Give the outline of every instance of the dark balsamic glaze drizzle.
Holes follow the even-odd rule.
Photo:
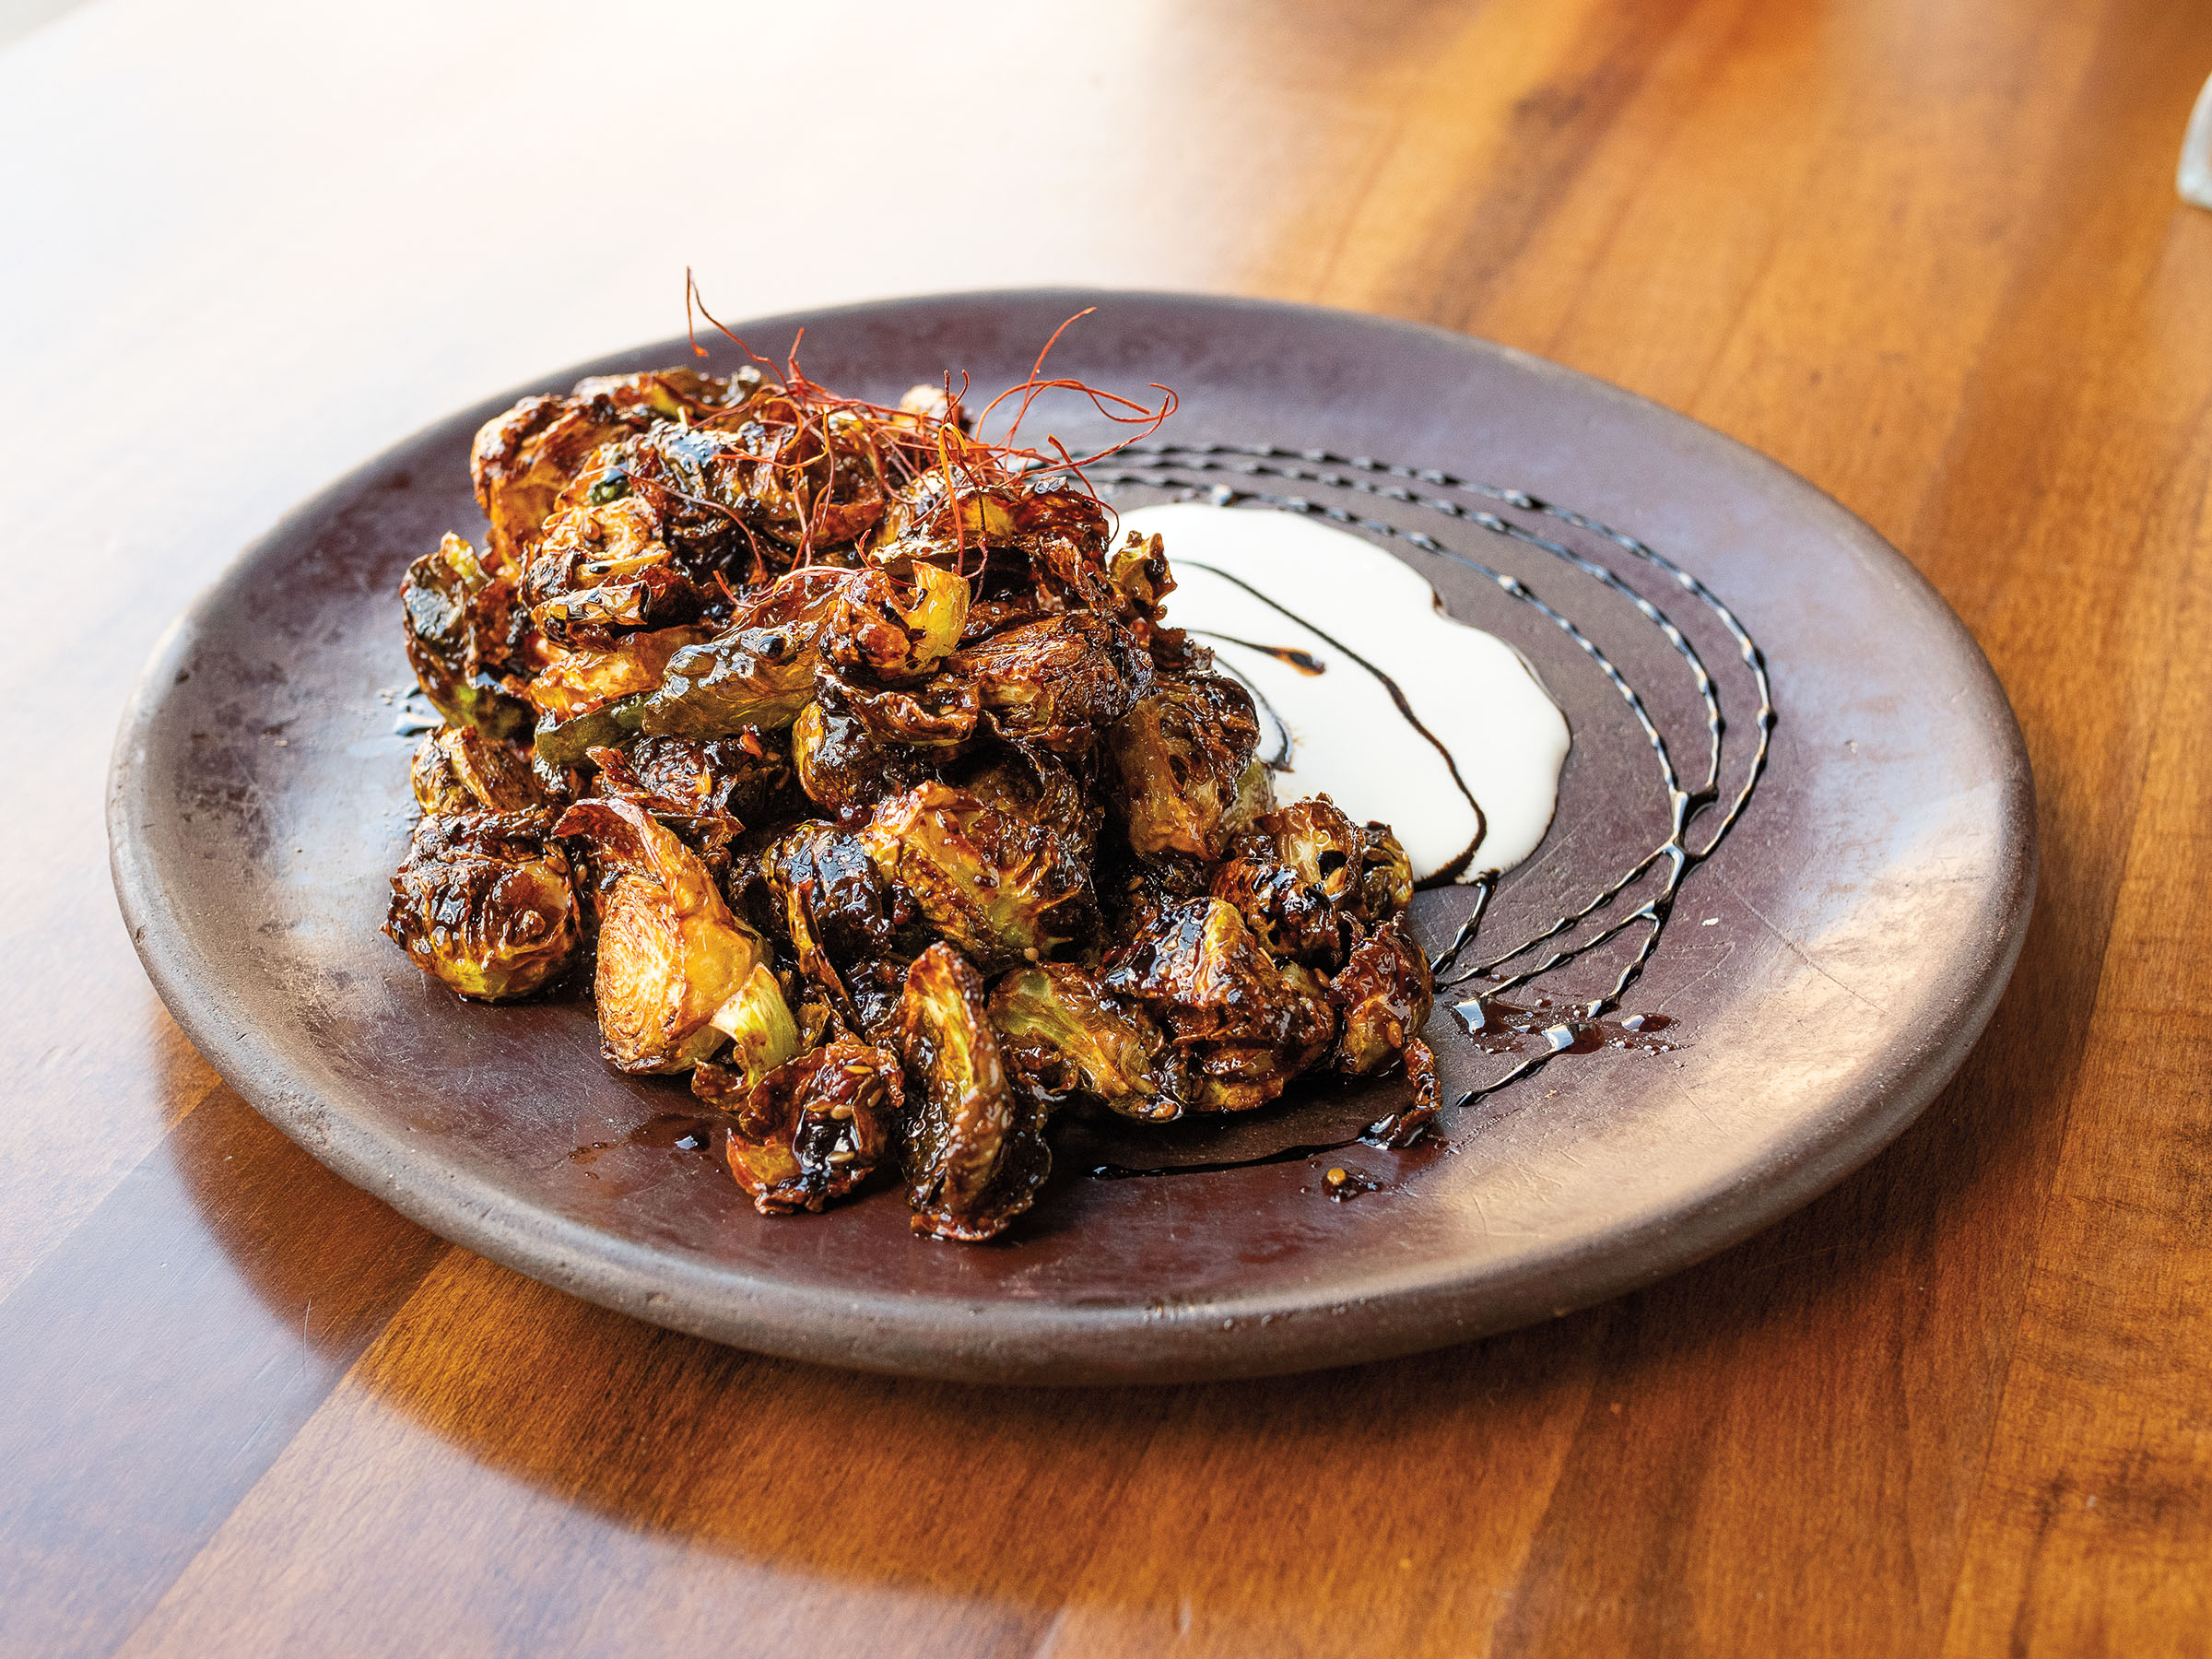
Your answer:
[[[1595,1027],[1640,977],[1655,952],[1688,875],[1711,858],[1742,817],[1766,769],[1776,716],[1764,655],[1731,610],[1702,581],[1638,539],[1524,491],[1479,483],[1435,469],[1412,468],[1318,450],[1287,450],[1269,445],[1145,443],[1120,452],[1120,467],[1092,469],[1093,481],[1104,488],[1133,486],[1308,515],[1407,544],[1475,571],[1562,630],[1618,694],[1651,747],[1668,809],[1669,833],[1634,864],[1534,935],[1463,968],[1460,961],[1476,945],[1499,878],[1486,872],[1471,883],[1475,902],[1453,941],[1431,964],[1441,990],[1484,982],[1465,1007],[1483,1014],[1490,999],[1549,974],[1641,926],[1635,950],[1608,988],[1558,1022],[1571,1036],[1524,1058],[1501,1076],[1465,1091],[1454,1104],[1463,1109],[1535,1073],[1559,1053],[1591,1047],[1579,1027]],[[1206,480],[1207,474],[1313,486],[1411,506],[1541,551],[1621,597],[1660,633],[1688,672],[1703,712],[1709,747],[1702,782],[1685,788],[1667,743],[1638,690],[1577,623],[1521,581],[1417,530],[1303,496]],[[1727,634],[1758,690],[1751,750],[1734,794],[1724,796],[1721,779],[1726,721],[1713,679],[1697,648],[1664,611],[1608,566],[1494,512],[1430,490],[1442,490],[1555,520],[1609,543],[1661,574],[1706,610]],[[1192,1172],[1293,1160],[1358,1144],[1356,1138],[1333,1145],[1293,1147],[1257,1160],[1114,1172],[1124,1175]],[[1567,938],[1656,868],[1662,877],[1630,912],[1571,940]],[[1563,940],[1537,960],[1512,965]]]
[[[1185,559],[1184,568],[1203,570],[1235,585],[1292,622],[1308,630],[1370,674],[1387,692],[1401,716],[1441,757],[1453,783],[1475,815],[1475,831],[1465,848],[1441,867],[1415,885],[1422,888],[1449,885],[1467,867],[1487,831],[1487,818],[1462,776],[1450,748],[1416,714],[1398,682],[1379,666],[1334,638],[1330,633],[1235,575],[1202,561]],[[1284,731],[1286,760],[1289,740],[1288,729],[1269,709],[1269,714]],[[1239,681],[1252,689],[1250,683],[1238,675]]]
[[[1188,631],[1265,655],[1282,663],[1306,677],[1319,677],[1326,672],[1326,663],[1307,652],[1292,647],[1267,645],[1206,629],[1193,629]]]
[[[1092,1178],[1106,1180],[1142,1179],[1181,1175],[1225,1172],[1229,1171],[1297,1161],[1361,1144],[1361,1137],[1356,1136],[1335,1141],[1297,1145],[1255,1157],[1209,1162],[1194,1162],[1143,1168],[1109,1163],[1093,1166],[1085,1172]]]

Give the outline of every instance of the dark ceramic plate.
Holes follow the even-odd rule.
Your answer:
[[[829,385],[882,398],[951,367],[990,392],[1020,379],[1053,327],[1083,304],[1100,308],[1062,340],[1053,366],[1109,388],[1173,384],[1183,408],[1162,436],[1186,448],[1108,465],[1123,505],[1219,486],[1354,517],[1431,579],[1452,610],[1518,645],[1568,711],[1575,739],[1548,841],[1497,893],[1476,957],[1538,931],[1665,839],[1668,809],[1647,735],[1590,653],[1546,614],[1463,559],[1524,583],[1621,668],[1693,793],[1709,765],[1706,712],[1687,661],[1643,611],[1586,567],[1602,563],[1672,617],[1710,672],[1727,729],[1700,847],[1752,771],[1759,702],[1752,670],[1714,605],[1665,568],[1591,526],[1613,526],[1700,578],[1764,650],[1778,716],[1762,780],[1717,853],[1688,875],[1671,922],[1622,1011],[1669,1015],[1671,1052],[1575,1051],[1446,1118],[1436,1142],[1401,1154],[1364,1148],[1141,1179],[1091,1179],[1097,1164],[1217,1163],[1344,1137],[1400,1096],[1403,1083],[1310,1091],[1255,1117],[1159,1136],[1072,1132],[1045,1197],[1006,1243],[971,1249],[915,1241],[895,1191],[818,1218],[759,1218],[725,1172],[654,1124],[689,1103],[680,1085],[610,1076],[583,1004],[500,1009],[462,1004],[427,982],[376,931],[408,827],[407,751],[388,695],[406,683],[394,590],[402,567],[448,529],[480,525],[465,477],[469,436],[508,396],[449,418],[328,488],[239,559],[159,647],[119,734],[109,816],[117,890],[147,972],[192,1040],[241,1093],[319,1159],[431,1229],[526,1273],[649,1320],[750,1347],[830,1363],[968,1379],[1092,1382],[1270,1373],[1405,1353],[1498,1330],[1619,1294],[1718,1250],[1807,1201],[1896,1136],[1958,1066],[1997,1000],[2021,939],[2033,882],[2031,782],[2012,712],[1976,645],[1925,582],[1865,525],[1784,469],[1688,420],[1553,365],[1441,331],[1324,310],[1187,296],[1027,292],[909,300],[757,322],[739,331],[774,353],[805,324],[807,369]],[[1484,1053],[1453,1018],[1447,993],[1430,1029],[1452,1100],[1528,1056]],[[1450,941],[1473,900],[1464,887],[1421,895],[1415,920],[1432,949]],[[1586,997],[1612,978],[1618,951],[1526,987],[1517,999]],[[542,382],[679,361],[681,343],[627,353]],[[1079,407],[1041,411],[1070,442],[1098,435]],[[1379,1189],[1333,1202],[1323,1176],[1332,1165]],[[1649,882],[1595,920],[1632,911]]]

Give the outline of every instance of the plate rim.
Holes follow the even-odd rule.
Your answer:
[[[227,1017],[221,979],[193,947],[181,906],[157,877],[155,852],[142,835],[145,772],[132,765],[191,649],[233,576],[295,524],[349,497],[430,429],[674,345],[641,342],[425,422],[301,500],[228,560],[156,641],[120,718],[106,780],[111,875],[131,942],[158,994],[197,1050],[241,1097],[317,1160],[438,1235],[527,1276],[657,1324],[781,1357],[894,1374],[1003,1382],[1109,1385],[1273,1375],[1391,1358],[1481,1336],[1610,1300],[1689,1266],[1765,1229],[1844,1179],[1900,1135],[1955,1075],[1992,1017],[2015,968],[2032,911],[2039,858],[2034,784],[2024,739],[2004,688],[1965,623],[1904,555],[1826,491],[1760,452],[1683,413],[1547,359],[1437,325],[1362,312],[1258,298],[1169,290],[1049,287],[952,290],[788,312],[732,324],[747,334],[961,303],[1140,303],[1319,319],[1401,333],[1443,351],[1488,356],[1617,407],[1640,425],[1692,429],[1729,472],[1827,510],[1847,539],[1922,598],[1960,648],[2006,757],[1990,883],[2003,923],[1994,947],[1907,1076],[1767,1169],[1740,1165],[1730,1178],[1666,1209],[1470,1265],[1463,1261],[1326,1307],[1294,1293],[1222,1293],[1162,1310],[856,1289],[836,1297],[726,1265],[710,1269],[676,1253],[529,1204],[491,1182],[355,1123]],[[1226,1340],[1245,1328],[1266,1330],[1265,1341]]]

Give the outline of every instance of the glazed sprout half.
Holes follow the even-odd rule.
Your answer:
[[[879,805],[862,841],[884,877],[905,888],[933,927],[982,965],[995,968],[1047,956],[1082,935],[1095,915],[1087,874],[1053,830],[985,804],[972,794],[940,782],[924,782]]]
[[[545,811],[475,812],[425,816],[414,832],[408,854],[394,876],[384,930],[420,968],[463,996],[494,1003],[527,996],[549,985],[569,965],[580,942],[579,909],[568,859],[548,838],[553,816]]]
[[[533,716],[515,666],[528,618],[516,603],[512,582],[488,570],[467,541],[449,533],[437,550],[416,560],[404,575],[401,589],[407,655],[424,694],[449,724],[475,726],[495,739],[519,739],[529,733]]]
[[[595,894],[599,925],[594,992],[607,1062],[626,1073],[686,1071],[729,1042],[731,1066],[752,1083],[797,1052],[797,1029],[761,936],[734,916],[698,855],[631,800],[604,799],[582,801],[563,813],[556,832],[585,842],[602,877]]]
[[[726,1155],[732,1172],[763,1215],[820,1209],[867,1182],[896,1153],[903,1096],[902,1070],[896,1056],[885,1049],[840,1040],[788,1059],[747,1087],[740,1072],[706,1061],[693,1071],[692,1090],[700,1100],[730,1114]]]
[[[1032,1204],[1050,1170],[1050,1154],[1041,1134],[1043,1112],[1031,1097],[1012,1088],[987,1012],[983,984],[974,968],[955,949],[940,942],[923,953],[908,973],[898,1030],[908,1077],[917,1099],[907,1129],[904,1166],[914,1230],[939,1238],[978,1242],[996,1236]]]

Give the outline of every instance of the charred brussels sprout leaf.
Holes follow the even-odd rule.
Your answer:
[[[1411,897],[1410,864],[1394,838],[1382,825],[1355,826],[1324,794],[1276,808],[1235,839],[1212,880],[1212,893],[1236,905],[1263,944],[1277,956],[1293,958],[1324,971],[1335,971],[1359,938],[1403,912]]]
[[[1129,844],[1139,855],[1182,853],[1210,861],[1219,858],[1230,838],[1248,822],[1254,806],[1263,804],[1265,777],[1248,778],[1259,740],[1258,720],[1248,694],[1233,682],[1210,675],[1166,676],[1112,729],[1111,750],[1124,791]]]
[[[1163,1029],[1141,1009],[1103,991],[1088,972],[1077,965],[1054,963],[1018,969],[1003,976],[993,989],[988,1010],[1006,1056],[1018,1071],[1052,1096],[1084,1095],[1124,1115],[1149,1121],[1169,1121],[1182,1113],[1181,1052],[1170,1048]]]
[[[1418,1037],[1408,1040],[1405,1052],[1406,1073],[1412,1088],[1412,1099],[1406,1108],[1370,1125],[1362,1137],[1384,1147],[1402,1147],[1415,1144],[1432,1124],[1441,1109],[1440,1080],[1432,1050]]]
[[[909,971],[899,1019],[900,1046],[914,1099],[906,1125],[904,1168],[914,1230],[944,1239],[981,1241],[996,1236],[1032,1204],[1050,1170],[1050,1154],[1041,1135],[1042,1111],[1029,1095],[1012,1089],[987,1015],[982,982],[959,952],[938,943],[924,952]]]
[[[921,946],[909,940],[895,913],[900,909],[859,838],[827,823],[795,825],[767,850],[761,857],[762,875],[779,910],[801,971],[850,1027],[874,1031],[893,1013],[905,962]]]
[[[651,696],[659,688],[671,659],[700,641],[700,629],[687,627],[629,635],[611,648],[572,651],[552,648],[549,665],[531,685],[531,697],[541,712],[534,740],[537,755],[549,764],[564,768],[579,765],[589,748],[620,747],[643,726]]]
[[[424,694],[450,724],[475,726],[497,740],[522,740],[529,734],[531,712],[508,665],[518,639],[518,614],[512,583],[488,572],[465,540],[449,533],[439,548],[410,564],[401,584],[407,655]]]
[[[411,782],[418,803],[427,814],[523,811],[550,805],[547,794],[522,751],[487,737],[470,726],[449,726],[423,737],[411,766]]]
[[[471,467],[477,500],[490,524],[488,544],[495,564],[519,570],[525,551],[565,489],[590,466],[602,446],[629,430],[618,411],[571,397],[536,396],[524,399],[480,429],[472,446]]]
[[[1198,1076],[1196,1105],[1208,1110],[1245,1110],[1278,1097],[1291,1077],[1321,1057],[1335,1034],[1335,1018],[1317,981],[1303,966],[1276,963],[1253,937],[1235,907],[1216,898],[1166,905],[1106,974],[1103,985],[1163,1017],[1174,1040],[1190,1051]]]
[[[600,925],[594,990],[604,1050],[609,1063],[626,1073],[684,1071],[731,1041],[735,1065],[751,1082],[792,1056],[797,1048],[798,1031],[759,935],[733,916],[699,857],[635,803],[617,798],[581,801],[561,816],[557,833],[588,841],[602,877],[597,894]]]
[[[902,792],[925,775],[922,762],[908,747],[878,740],[847,709],[841,697],[833,694],[807,705],[794,721],[791,735],[791,759],[802,789],[820,808],[842,818],[858,818],[887,795]]]
[[[810,566],[781,578],[759,597],[747,603],[722,634],[674,655],[658,689],[645,701],[641,728],[648,734],[705,737],[735,735],[748,727],[766,734],[787,726],[813,697],[814,674],[820,660],[818,642],[823,621],[842,593],[848,572]]]
[[[1046,828],[1061,841],[1071,856],[1087,867],[1093,862],[1102,812],[1070,767],[1047,752],[1033,750],[999,750],[986,764],[962,771],[956,782],[993,809],[1031,824]]]
[[[1108,579],[1117,599],[1117,615],[1123,621],[1156,620],[1166,595],[1176,588],[1160,535],[1147,537],[1133,529],[1108,561]]]
[[[606,646],[572,649],[548,645],[544,648],[547,663],[528,687],[531,700],[545,717],[559,724],[615,702],[648,695],[659,688],[673,658],[701,641],[701,629],[689,626],[627,635]]]
[[[477,813],[428,817],[417,827],[408,855],[392,879],[393,894],[384,930],[421,969],[464,996],[485,1001],[511,1000],[541,990],[568,966],[579,940],[579,912],[568,860],[547,838],[552,815],[544,812]]]
[[[1089,749],[1098,733],[1127,714],[1147,676],[1141,671],[1144,661],[1125,636],[1104,618],[1078,613],[1013,627],[956,654],[949,665],[952,675],[974,686],[984,717],[1000,738],[1074,754]]]
[[[700,1100],[731,1114],[726,1155],[732,1172],[762,1215],[816,1211],[858,1189],[896,1154],[903,1098],[902,1071],[897,1057],[887,1050],[841,1040],[807,1052],[775,1067],[748,1087],[740,1074],[708,1061],[693,1072],[692,1089]]]
[[[1432,978],[1426,957],[1415,945],[1400,921],[1392,920],[1355,947],[1329,987],[1329,1002],[1339,1011],[1343,1024],[1328,1063],[1338,1071],[1355,1076],[1370,1074],[1406,1052],[1430,1017],[1433,994]]]
[[[559,768],[573,768],[582,763],[592,749],[616,747],[629,740],[641,719],[644,698],[641,695],[607,704],[566,720],[556,720],[549,716],[542,717],[534,735],[534,752],[546,764]]]
[[[1410,906],[1415,887],[1409,856],[1388,826],[1371,821],[1361,827],[1360,871],[1356,891],[1359,916],[1372,925],[1402,913]]]
[[[595,746],[590,757],[600,771],[598,793],[634,799],[649,812],[670,818],[727,817],[742,824],[766,818],[791,774],[782,757],[755,739],[748,747],[746,740],[641,737],[618,749]]]
[[[841,676],[826,665],[816,676],[816,691],[824,708],[849,715],[869,741],[888,750],[928,751],[927,758],[941,760],[965,748],[975,734],[980,711],[973,686],[947,674],[910,686],[877,687]]]
[[[826,617],[821,636],[822,655],[839,669],[867,674],[886,682],[908,680],[928,673],[958,644],[969,611],[969,582],[953,572],[930,564],[903,563],[899,568],[875,567],[853,573]]]
[[[697,618],[708,596],[676,562],[675,552],[664,542],[662,517],[643,497],[627,495],[606,502],[597,501],[595,489],[583,500],[559,510],[546,524],[540,547],[528,568],[523,593],[534,621],[555,644],[581,647],[627,631],[664,629]]]
[[[885,877],[908,888],[930,925],[987,967],[1042,957],[1081,936],[1094,923],[1095,910],[1086,872],[1053,831],[987,806],[971,793],[927,782],[882,804],[863,833],[864,845]]]

